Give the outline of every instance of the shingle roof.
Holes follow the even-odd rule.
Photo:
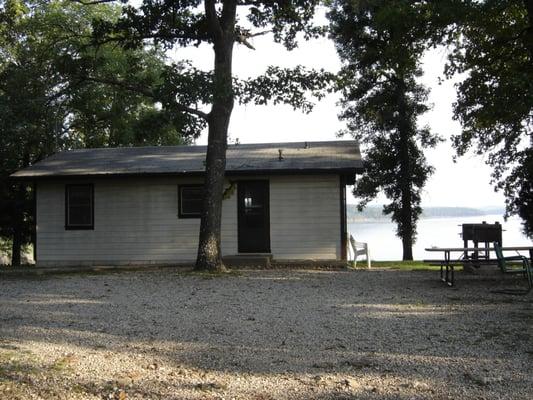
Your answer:
[[[12,177],[34,179],[52,177],[133,175],[186,174],[201,174],[205,169],[204,165],[206,146],[165,146],[161,147],[136,147],[81,149],[60,152],[12,175]],[[321,142],[271,143],[228,145],[226,174],[257,173],[291,173],[311,171],[316,172],[340,172],[353,175],[362,170],[362,162],[358,144],[354,141],[329,141]],[[279,149],[281,149],[283,160],[279,160]]]

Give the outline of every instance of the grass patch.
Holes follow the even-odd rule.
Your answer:
[[[69,354],[54,361],[54,362],[51,366],[51,370],[52,370],[56,372],[61,372],[65,371],[70,370],[73,364],[77,361],[75,356],[71,354]]]
[[[0,381],[12,381],[14,376],[35,374],[38,370],[34,363],[30,354],[24,351],[0,351]]]
[[[77,383],[72,386],[72,381],[65,378],[68,373],[72,372],[73,365],[77,360],[71,353],[57,359],[50,364],[39,360],[34,353],[22,349],[10,350],[4,350],[0,347],[0,399],[3,400],[27,399],[31,398],[58,399],[70,399],[72,392],[82,396],[86,391],[84,387]],[[58,382],[64,382],[69,384],[67,389],[63,384],[57,385]],[[9,347],[9,344],[3,343],[4,348]]]
[[[436,271],[440,270],[440,266],[432,266],[423,262],[423,261],[416,260],[414,261],[372,261],[372,268],[382,268],[396,270],[419,271]],[[364,266],[366,269],[366,264]]]

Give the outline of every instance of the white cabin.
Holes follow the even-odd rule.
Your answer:
[[[199,233],[205,146],[159,147],[89,149],[61,152],[14,174],[14,178],[27,180],[34,184],[36,196],[36,266],[133,265],[193,264],[196,257]],[[354,141],[258,144],[228,146],[225,191],[222,215],[222,238],[221,245],[223,256],[250,255],[267,255],[280,262],[324,261],[330,262],[346,260],[346,185],[354,182],[356,173],[361,172],[362,164],[358,146]]]

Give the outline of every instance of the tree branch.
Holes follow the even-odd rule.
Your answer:
[[[103,45],[109,43],[120,43],[124,42],[128,40],[146,40],[150,39],[157,40],[165,40],[169,41],[182,39],[185,40],[197,40],[199,41],[208,39],[207,37],[203,37],[199,35],[187,35],[175,34],[153,33],[147,34],[140,34],[134,37],[127,38],[123,37],[105,37],[104,39],[98,40],[93,44],[89,44],[86,46],[99,45]]]
[[[254,46],[249,42],[245,36],[241,35],[236,35],[236,37],[235,39],[237,43],[245,45],[247,47],[252,50],[256,50]]]
[[[251,38],[264,35],[272,32],[272,30],[264,30],[266,31],[261,31],[254,33],[248,33],[247,37],[250,38]]]
[[[126,82],[118,80],[85,76],[82,80],[109,85],[120,87],[126,90],[141,94],[152,99],[157,100],[156,96],[152,91],[145,88],[136,85],[132,85]],[[186,106],[175,101],[174,106],[180,111],[195,115],[207,121],[209,117],[208,113]]]
[[[250,31],[246,30],[242,29],[244,30],[236,30],[236,35],[235,39],[237,43],[242,44],[249,48],[255,51],[255,47],[247,40],[250,38],[259,36],[267,34],[273,31],[270,30],[262,31],[254,33],[250,33]]]
[[[117,0],[92,0],[88,1],[80,0],[69,0],[72,2],[78,3],[84,5],[93,5],[107,3],[115,2]]]

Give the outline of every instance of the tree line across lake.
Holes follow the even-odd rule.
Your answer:
[[[495,207],[474,208],[464,207],[424,207],[420,218],[444,218],[467,217],[480,217],[480,222],[482,222],[482,217],[488,215],[503,215],[506,210],[502,207]],[[362,211],[358,210],[356,205],[352,204],[347,204],[347,216],[348,222],[370,221],[391,220],[387,215],[383,213],[383,207],[375,205],[365,207]]]
[[[20,248],[33,240],[33,187],[9,180],[10,174],[63,149],[89,147],[191,144],[205,128],[208,132],[204,195],[196,266],[200,269],[224,270],[220,255],[220,225],[228,129],[234,104],[287,104],[306,113],[312,110],[315,101],[332,92],[340,93],[339,118],[347,124],[342,134],[354,136],[362,145],[366,171],[357,181],[354,192],[362,209],[381,192],[389,201],[381,210],[397,224],[404,259],[411,259],[417,222],[421,214],[421,192],[434,168],[425,160],[424,149],[437,146],[443,138],[418,123],[418,117],[429,110],[428,89],[419,83],[422,56],[431,48],[440,47],[448,52],[441,79],[461,76],[453,114],[463,127],[461,134],[451,138],[458,157],[471,150],[483,156],[493,168],[493,184],[506,195],[507,214],[521,216],[525,234],[533,235],[533,1],[423,0],[321,0],[290,1],[194,0],[178,1],[146,0],[139,2],[103,0],[5,0],[0,3],[0,236],[11,240],[13,264],[20,264]],[[232,74],[234,46],[246,46],[255,52],[251,38],[264,34],[290,51],[301,41],[327,35],[335,44],[343,68],[338,71],[315,70],[306,66],[283,68],[273,65],[260,75],[243,79]],[[169,58],[166,50],[197,46],[207,43],[213,50],[213,68],[207,71],[196,68],[191,60]],[[326,12],[328,24],[318,24],[317,12]]]

